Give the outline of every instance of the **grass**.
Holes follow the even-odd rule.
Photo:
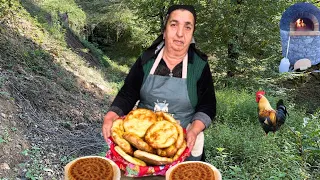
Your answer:
[[[29,149],[24,150],[24,151],[20,153],[24,155],[24,156],[28,156],[31,162],[27,163],[20,164],[20,166],[24,167],[28,170],[27,171],[25,176],[30,179],[33,180],[40,180],[44,179],[39,175],[42,171],[49,169],[46,169],[42,158],[41,157],[41,153],[42,149],[38,147],[34,146]]]
[[[270,133],[266,137],[259,123],[257,115],[257,105],[254,94],[244,91],[237,92],[233,90],[221,90],[216,92],[217,98],[218,109],[216,122],[205,131],[205,148],[208,161],[220,169],[223,175],[224,179],[304,179],[309,177],[312,172],[308,171],[304,166],[309,163],[316,165],[314,161],[319,158],[319,154],[313,153],[313,158],[308,159],[302,154],[300,150],[314,144],[304,139],[302,145],[297,134],[302,134],[306,138],[306,134],[312,134],[319,133],[319,128],[315,131],[310,129],[302,128],[303,120],[305,116],[304,111],[295,109],[289,102],[287,104],[290,115],[285,124],[277,133]],[[315,117],[308,123],[316,123]],[[270,101],[275,103],[274,97],[270,97]],[[319,144],[313,148],[319,150]]]
[[[9,136],[8,129],[6,129],[2,132],[4,133],[1,133],[0,138],[0,144],[3,143],[7,143],[9,140]]]
[[[56,75],[60,76],[60,81],[66,89],[74,89],[75,83],[69,77],[71,76],[65,74],[65,72],[52,72],[51,69],[43,69],[48,63],[42,59],[52,59],[52,53],[54,58],[55,66],[62,67],[76,76],[83,80],[97,85],[102,88],[111,95],[115,95],[117,91],[122,85],[123,77],[128,71],[128,66],[124,65],[119,65],[116,60],[112,60],[108,57],[100,50],[92,44],[82,38],[78,34],[77,29],[70,29],[79,39],[88,50],[97,57],[104,66],[99,68],[89,67],[85,60],[66,46],[65,31],[53,14],[55,14],[59,11],[63,12],[66,11],[65,7],[60,7],[61,3],[57,3],[53,0],[48,1],[39,1],[33,2],[24,0],[23,5],[28,11],[21,10],[21,14],[17,14],[19,18],[28,19],[26,24],[30,24],[27,30],[32,30],[33,33],[26,34],[32,41],[36,42],[38,46],[44,46],[47,48],[43,50],[36,50],[26,49],[23,53],[23,59],[27,65],[29,70],[48,76]],[[82,14],[83,13],[76,4],[69,3],[68,8],[72,10],[69,21],[82,21],[81,18],[84,18]],[[43,19],[47,14],[52,14],[54,25],[49,25],[47,21]],[[57,70],[58,68],[52,68]],[[75,6],[71,8],[70,6]]]

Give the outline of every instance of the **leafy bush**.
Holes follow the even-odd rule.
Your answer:
[[[296,145],[303,160],[305,168],[310,172],[310,178],[313,179],[319,179],[320,177],[320,142],[320,111],[319,111],[313,115],[309,115],[302,117],[300,117],[299,122],[299,126],[294,126],[297,128],[292,128],[292,132],[294,133],[294,137],[292,138],[296,143]]]
[[[303,133],[301,137],[302,139],[302,143],[304,155],[305,158],[307,163],[311,165],[309,167],[318,166],[319,169],[320,161],[320,111],[313,115],[308,116],[310,117],[306,117],[305,116],[303,125],[302,130]]]

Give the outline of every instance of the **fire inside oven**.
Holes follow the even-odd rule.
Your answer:
[[[314,25],[312,21],[310,19],[306,18],[298,18],[295,22],[295,31],[313,31],[314,29]]]

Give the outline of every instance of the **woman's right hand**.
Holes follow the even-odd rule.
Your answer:
[[[113,120],[117,119],[119,117],[115,112],[111,111],[109,111],[104,117],[104,121],[102,127],[102,133],[105,141],[107,142],[107,140],[110,136],[111,134],[111,130],[113,122]]]

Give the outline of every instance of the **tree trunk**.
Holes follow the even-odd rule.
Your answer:
[[[165,9],[165,6],[163,6],[160,10],[159,14],[160,22],[160,32],[162,32],[163,31],[165,27],[164,28],[165,24],[164,26],[164,21],[166,17],[165,16],[165,11],[164,13]]]
[[[237,63],[239,56],[238,50],[237,50],[236,46],[237,46],[235,42],[234,41],[230,41],[228,44],[228,70],[227,75],[230,77],[232,77],[234,74],[236,70]]]
[[[239,35],[237,34],[235,34],[233,38],[229,40],[228,45],[227,43],[228,57],[228,70],[227,75],[228,77],[232,77],[234,74],[237,68],[237,65],[239,57],[238,42]],[[235,14],[240,15],[241,11],[239,6],[242,4],[242,0],[236,0],[235,3],[236,3]]]

